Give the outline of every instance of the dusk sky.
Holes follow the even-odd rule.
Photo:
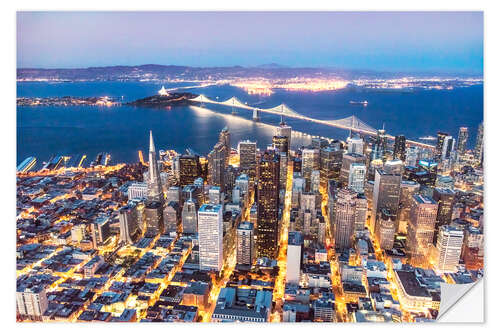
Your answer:
[[[272,63],[296,67],[306,66],[319,67],[323,66],[351,69],[452,72],[482,74],[483,68],[483,14],[478,12],[260,12],[46,12],[18,12],[17,17],[17,67],[67,68],[97,66],[154,64],[200,66],[253,66]]]

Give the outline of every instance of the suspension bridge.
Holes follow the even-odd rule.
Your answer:
[[[377,135],[377,130],[362,121],[353,115],[345,118],[332,120],[322,120],[309,117],[299,114],[284,103],[270,108],[263,108],[253,107],[241,101],[236,97],[232,97],[224,101],[213,100],[202,94],[201,94],[189,101],[195,102],[230,106],[235,114],[234,108],[253,110],[253,120],[260,120],[260,112],[268,113],[312,122],[324,125],[343,129],[364,134],[375,136]],[[407,143],[426,148],[434,148],[434,146],[429,144],[410,140],[406,140]],[[389,139],[394,140],[394,136],[387,134],[386,135]]]

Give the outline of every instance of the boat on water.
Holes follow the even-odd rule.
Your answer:
[[[368,101],[364,100],[365,101],[351,101],[349,102],[350,104],[359,105],[367,106],[368,105]]]

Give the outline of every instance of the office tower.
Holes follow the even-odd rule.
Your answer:
[[[254,224],[247,221],[243,221],[238,225],[237,230],[237,264],[244,265],[252,265],[254,260],[255,255],[254,242]]]
[[[437,175],[437,173],[438,163],[432,160],[422,159],[418,162],[418,167],[419,171],[423,171],[427,172],[429,176],[429,182],[424,184],[420,183],[423,185],[430,186],[434,186],[436,181]]]
[[[161,181],[160,174],[158,167],[156,152],[153,138],[152,131],[150,131],[150,136],[149,159],[149,175],[147,183],[148,183],[148,200],[153,201],[158,201],[163,202],[164,200]]]
[[[266,151],[262,156],[259,165],[259,172],[256,197],[257,209],[257,225],[256,234],[257,238],[256,247],[256,252],[258,258],[262,257],[275,258],[277,254],[278,240],[278,222],[279,200],[279,158],[273,151]]]
[[[440,161],[442,155],[444,143],[445,138],[450,135],[447,134],[449,133],[437,132],[437,139],[435,149],[435,154],[434,156],[437,161]]]
[[[417,162],[419,158],[419,151],[418,147],[412,146],[406,150],[406,154],[405,165],[407,166],[411,166],[415,167],[417,166]]]
[[[396,229],[397,220],[396,215],[388,209],[383,208],[378,214],[377,228],[375,234],[379,243],[381,249],[388,250],[392,250],[394,242],[394,237],[397,230]]]
[[[405,168],[404,165],[402,161],[398,159],[393,159],[395,160],[387,161],[384,163],[383,170],[388,173],[404,175]]]
[[[29,282],[18,285],[16,291],[16,301],[17,311],[22,317],[26,317],[35,320],[41,321],[43,316],[49,305],[47,297],[47,290],[50,286],[46,283],[38,283],[29,281]]]
[[[478,128],[476,139],[476,141],[474,151],[474,158],[478,161],[482,162],[483,156],[483,133],[484,129],[483,127],[483,123],[481,123]]]
[[[308,191],[310,190],[311,172],[319,169],[319,149],[302,149],[302,164],[301,168],[302,174],[306,181],[306,190]]]
[[[163,218],[163,213],[162,204],[156,200],[151,202],[147,202],[145,206],[143,211],[146,228],[146,234],[151,237],[154,237],[159,234],[163,233],[164,229]]]
[[[96,218],[91,224],[91,232],[93,245],[94,249],[95,249],[107,242],[107,241],[111,236],[110,223],[110,219],[106,216],[102,216]]]
[[[342,164],[343,151],[330,146],[320,149],[320,182],[322,187],[326,188],[328,181],[333,179],[338,181]]]
[[[387,137],[385,129],[381,129],[377,130],[377,136],[372,146],[372,154],[371,158],[372,160],[377,159],[381,159],[385,160],[385,154],[387,150]]]
[[[240,169],[242,172],[247,174],[252,182],[255,178],[256,174],[256,167],[257,163],[256,156],[256,142],[252,142],[248,140],[239,142],[238,146],[238,150],[240,159]]]
[[[358,193],[364,193],[364,186],[366,170],[366,166],[364,164],[358,163],[352,163],[350,166],[349,178],[348,183],[348,187]]]
[[[201,176],[201,167],[200,163],[199,156],[195,155],[181,155],[179,158],[179,185],[184,186],[189,184],[193,184],[194,180]]]
[[[279,175],[280,183],[280,190],[286,190],[286,186],[288,173],[288,157],[287,152],[280,152],[279,154],[280,168],[280,177]]]
[[[288,137],[284,136],[273,136],[272,140],[272,144],[273,148],[279,152],[284,152],[288,154],[289,148]]]
[[[224,192],[230,193],[231,191],[234,186],[236,178],[239,173],[239,168],[231,165],[230,165],[225,169],[224,174],[224,183],[225,187]]]
[[[351,247],[355,224],[356,214],[356,199],[358,194],[354,191],[349,189],[341,189],[337,192],[334,211],[334,231],[335,247],[338,249],[346,249]]]
[[[468,133],[468,128],[466,127],[460,127],[458,137],[458,145],[457,150],[459,154],[460,155],[464,155],[467,149]]]
[[[144,182],[136,182],[131,184],[128,188],[128,198],[129,200],[146,198],[148,194],[148,184]]]
[[[235,186],[238,186],[240,189],[242,194],[243,193],[248,193],[249,191],[249,178],[247,174],[243,173],[236,178],[235,182]]]
[[[198,211],[198,228],[199,248],[200,270],[205,271],[219,271],[222,269],[223,261],[223,225],[222,216],[223,214],[221,205],[203,204]]]
[[[129,204],[119,209],[120,236],[120,242],[127,244],[133,244],[137,239],[138,234],[140,233],[138,219],[138,215],[136,207],[134,204]]]
[[[214,147],[207,157],[208,161],[208,184],[219,186],[221,189],[225,189],[224,180],[225,163],[226,157],[228,154],[226,147],[222,142],[218,142]]]
[[[300,281],[300,277],[302,260],[303,238],[301,232],[289,232],[288,237],[287,259],[286,274],[286,282],[291,284],[298,285]]]
[[[436,246],[438,254],[437,263],[435,268],[440,272],[445,273],[452,273],[457,271],[457,267],[459,263],[464,239],[464,231],[455,227],[446,225],[440,227],[438,231],[437,242]]]
[[[210,204],[215,205],[222,204],[223,202],[222,193],[220,187],[216,186],[211,186],[208,192],[208,201]]]
[[[356,232],[360,232],[364,230],[367,218],[368,210],[368,201],[365,195],[359,194],[356,198],[356,207],[355,222],[354,231]]]
[[[290,150],[292,143],[292,129],[290,126],[286,125],[283,118],[282,117],[280,124],[276,129],[276,136],[284,136],[288,138],[288,149]]]
[[[453,207],[455,199],[455,192],[452,190],[444,188],[435,188],[433,192],[433,198],[438,204],[438,210],[436,220],[436,229],[435,227],[436,232],[434,238],[435,240],[438,233],[439,227],[445,225],[450,224],[452,220],[451,218],[453,210]]]
[[[413,196],[412,205],[410,212],[410,221],[407,230],[407,240],[406,247],[407,253],[410,258],[410,263],[415,266],[421,266],[425,264],[429,248],[433,242],[438,205],[432,198],[416,194]]]
[[[441,156],[441,161],[444,161],[450,159],[451,155],[451,153],[454,149],[454,145],[455,141],[452,136],[446,136],[443,140],[443,144]]]
[[[310,191],[313,192],[319,192],[320,186],[320,170],[313,170],[311,173],[311,182]]]
[[[224,168],[228,166],[229,165],[229,161],[231,150],[230,137],[230,133],[227,127],[224,127],[219,136],[219,142],[223,145],[225,149],[224,164]]]
[[[164,232],[166,233],[177,232],[178,227],[179,215],[180,208],[179,207],[179,203],[175,201],[171,201],[166,205],[165,206],[163,212],[163,216]]]
[[[348,154],[344,154],[342,160],[342,164],[339,177],[339,182],[344,186],[348,184],[349,178],[350,168],[351,164],[356,163],[361,164],[365,164],[366,159],[364,155],[362,155],[354,153],[346,153]]]
[[[313,137],[311,141],[311,145],[313,149],[317,149],[318,151],[323,148],[328,146],[328,141],[325,139],[318,137]]]
[[[393,213],[398,213],[400,195],[401,175],[399,174],[388,173],[383,170],[376,170],[373,193],[373,212],[371,216],[371,230],[376,231],[376,218],[383,208],[389,209]]]
[[[364,143],[363,139],[358,135],[360,134],[357,134],[353,137],[348,137],[347,142],[348,146],[347,151],[349,154],[353,153],[361,155],[363,155],[364,151]]]
[[[376,170],[381,169],[383,169],[384,165],[384,163],[382,159],[378,159],[370,161],[369,167],[366,178],[367,178],[367,180],[373,181],[375,178],[375,174]]]
[[[405,161],[406,157],[406,139],[404,135],[399,135],[395,137],[395,140],[393,152],[393,158]]]
[[[172,186],[168,189],[167,194],[167,202],[171,201],[175,201],[179,203],[181,203],[181,188],[176,186]]]
[[[194,234],[198,232],[198,227],[197,210],[195,201],[191,198],[184,202],[182,213],[182,229],[183,233],[188,234]]]
[[[401,185],[400,198],[399,219],[398,217],[396,232],[407,234],[407,226],[409,222],[410,218],[410,212],[412,204],[413,196],[419,192],[420,188],[420,184],[414,181],[401,180]]]

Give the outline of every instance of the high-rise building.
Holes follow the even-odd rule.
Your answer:
[[[129,200],[146,198],[148,194],[148,184],[144,182],[133,182],[128,188],[128,198]]]
[[[398,159],[395,159],[390,161],[386,161],[383,166],[383,170],[388,173],[394,174],[398,174],[403,175],[405,170],[405,169],[404,165],[402,161]]]
[[[349,179],[348,184],[348,188],[352,189],[358,193],[364,193],[364,185],[366,172],[366,168],[365,164],[357,163],[352,163],[350,166]]]
[[[320,170],[313,170],[311,173],[311,180],[310,191],[313,192],[319,192],[320,186]]]
[[[416,167],[419,157],[419,151],[418,147],[412,146],[406,150],[406,154],[405,165],[408,166]]]
[[[162,205],[159,201],[152,201],[150,202],[146,202],[143,212],[146,226],[146,234],[153,237],[164,232],[163,216],[163,212]]]
[[[281,152],[279,153],[280,165],[280,177],[279,175],[280,181],[280,190],[286,190],[286,186],[288,173],[288,156],[286,152]]]
[[[388,209],[384,208],[378,214],[377,228],[375,234],[380,245],[380,248],[386,250],[392,250],[394,243],[394,237],[397,230],[396,229],[397,220],[396,215]]]
[[[407,240],[406,247],[407,253],[410,258],[410,263],[415,266],[421,266],[426,263],[426,258],[428,255],[430,246],[432,245],[438,208],[438,204],[431,198],[417,194],[413,196],[412,205],[410,212],[410,221],[407,230]]]
[[[119,209],[120,234],[120,241],[126,244],[133,244],[137,239],[138,234],[140,233],[138,219],[138,215],[137,210],[135,205],[129,204]]]
[[[405,161],[406,157],[406,139],[404,135],[399,135],[395,137],[395,140],[393,152],[393,158]]]
[[[364,142],[362,138],[357,134],[353,137],[348,137],[347,142],[348,146],[347,151],[350,154],[354,153],[356,154],[363,155],[364,153]]]
[[[452,151],[454,150],[454,145],[455,141],[453,137],[451,136],[446,136],[443,141],[443,146],[442,148],[441,159],[439,160],[444,161],[450,159]]]
[[[439,161],[440,161],[442,155],[444,143],[445,138],[450,135],[447,134],[449,133],[437,132],[437,139],[435,149],[435,159]]]
[[[292,142],[292,128],[285,123],[283,117],[282,118],[280,124],[276,129],[276,136],[286,136],[288,139],[288,149],[290,150]]]
[[[432,160],[422,159],[418,162],[418,167],[419,171],[425,171],[429,176],[429,181],[425,184],[421,184],[423,185],[430,186],[434,186],[436,181],[437,175],[438,163]]]
[[[219,136],[219,142],[222,143],[225,148],[224,164],[224,168],[228,166],[229,164],[229,160],[231,151],[230,134],[230,133],[227,127],[224,127]]]
[[[179,157],[179,185],[184,186],[189,184],[193,184],[194,180],[195,180],[201,176],[201,167],[199,159],[199,156],[195,155],[183,155]]]
[[[436,246],[438,254],[437,263],[435,269],[443,273],[452,273],[457,271],[457,267],[459,263],[464,237],[464,231],[454,227],[446,225],[440,227],[438,231],[437,242]]]
[[[164,230],[162,230],[166,233],[177,232],[178,228],[179,216],[179,212],[180,208],[178,203],[174,201],[172,201],[167,204],[166,204],[163,211],[163,218]]]
[[[311,172],[314,170],[319,170],[319,149],[303,149],[302,152],[302,167],[301,165],[302,175],[306,181],[306,190],[308,191],[310,190]]]
[[[410,211],[412,204],[413,196],[419,192],[420,188],[420,184],[414,181],[402,180],[401,183],[400,200],[399,217],[397,223],[397,227],[396,232],[407,234],[407,226],[409,222],[410,218]]]
[[[355,224],[354,231],[356,232],[360,232],[364,230],[368,214],[368,201],[365,195],[358,194],[356,198],[356,205]]]
[[[474,151],[474,157],[477,161],[481,161],[482,163],[483,155],[483,133],[484,129],[483,127],[483,123],[481,123],[478,128],[476,139],[476,141]]]
[[[459,155],[463,155],[466,151],[467,150],[468,132],[468,128],[466,127],[460,127],[458,137],[458,145],[457,150],[459,154]]]
[[[346,153],[345,155],[344,153],[342,160],[342,164],[339,177],[339,182],[344,185],[347,185],[349,181],[350,168],[351,164],[356,163],[361,164],[365,164],[366,159],[364,155],[362,155],[354,153]]]
[[[254,238],[254,224],[248,221],[244,221],[239,224],[237,228],[237,255],[236,259],[238,264],[245,265],[252,265],[255,257]]]
[[[147,198],[151,201],[158,201],[163,202],[164,198],[161,181],[160,174],[158,167],[156,151],[153,138],[152,131],[150,131],[150,136],[149,159],[149,175],[147,183],[148,185],[148,194]]]
[[[381,159],[385,161],[385,154],[387,150],[387,142],[388,138],[385,129],[380,129],[378,130],[377,131],[377,136],[372,146],[372,154],[371,159],[373,160],[377,159]]]
[[[228,153],[227,149],[224,143],[218,142],[214,147],[207,157],[208,161],[208,180],[209,184],[218,186],[222,189],[226,188],[225,187],[224,180],[225,180],[224,173],[226,167],[225,164],[226,157]]]
[[[455,200],[455,193],[453,190],[444,188],[435,188],[433,192],[433,198],[438,204],[438,210],[436,220],[436,231],[434,237],[434,241],[436,238],[438,233],[439,227],[450,224],[452,220],[453,205]]]
[[[338,249],[344,249],[352,247],[352,239],[354,234],[354,230],[356,217],[356,199],[358,195],[355,191],[348,189],[341,189],[337,192],[334,211],[334,229],[335,247]]]
[[[184,202],[182,213],[182,225],[183,233],[194,234],[198,232],[198,227],[197,210],[195,201],[191,198]]]
[[[371,227],[372,231],[376,231],[376,218],[383,208],[388,209],[392,213],[397,213],[399,208],[400,191],[401,183],[401,174],[388,173],[383,170],[377,169],[375,175],[373,195],[373,212],[371,216]]]
[[[343,151],[330,146],[320,149],[320,183],[325,189],[329,180],[339,180],[340,171],[342,165]]]
[[[288,154],[289,148],[288,137],[286,136],[273,136],[272,141],[273,148],[279,152],[284,152]]]
[[[217,205],[203,204],[198,211],[198,227],[199,249],[200,270],[205,271],[215,271],[219,272],[222,268],[223,262],[223,236],[222,205]]]
[[[215,205],[221,204],[223,203],[223,199],[221,189],[219,186],[211,186],[208,192],[208,201],[210,204]]]
[[[240,141],[238,145],[238,149],[240,160],[240,169],[242,172],[247,174],[252,182],[255,178],[256,174],[256,168],[257,164],[256,153],[257,148],[256,146],[256,142],[252,142],[248,140],[246,141]]]
[[[257,238],[256,245],[256,252],[258,258],[262,257],[275,258],[277,254],[278,244],[278,225],[279,197],[279,159],[278,155],[271,151],[266,151],[262,156],[259,165],[259,172],[256,197],[257,209],[257,225],[256,234]]]
[[[303,238],[301,232],[289,232],[288,237],[287,257],[286,282],[291,284],[298,285],[300,281],[300,277],[302,261]]]

